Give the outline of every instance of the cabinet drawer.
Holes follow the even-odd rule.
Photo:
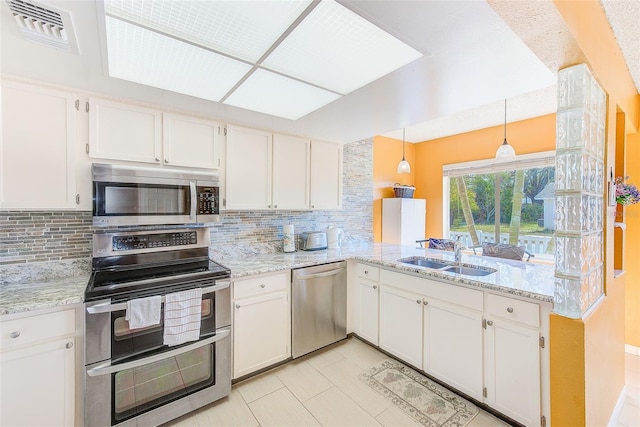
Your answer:
[[[1,345],[3,351],[4,350],[40,341],[68,335],[73,335],[75,332],[75,310],[64,310],[62,311],[32,316],[13,320],[0,322]]]
[[[497,316],[514,321],[526,324],[535,327],[539,327],[540,323],[539,306],[538,304],[523,301],[491,294],[487,294],[487,312],[491,315]]]
[[[289,279],[289,274],[284,272],[278,274],[234,281],[234,299],[256,296],[280,290],[286,290]]]
[[[359,277],[375,281],[379,280],[379,267],[374,267],[370,265],[358,263],[357,266],[357,274]]]

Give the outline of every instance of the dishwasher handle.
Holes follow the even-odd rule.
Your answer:
[[[342,268],[337,268],[339,269],[330,270],[330,271],[312,274],[306,275],[300,275],[295,277],[296,280],[310,280],[310,279],[326,277],[333,276],[341,273],[346,269]]]

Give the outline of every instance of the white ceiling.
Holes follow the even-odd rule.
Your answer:
[[[105,61],[104,19],[99,11],[104,9],[93,0],[49,0],[45,4],[70,12],[80,53],[63,52],[25,40],[12,19],[5,1],[0,6],[1,20],[0,70],[4,75],[36,80],[89,92],[201,115],[236,124],[345,143],[381,134],[401,139],[403,126],[407,128],[407,141],[414,142],[500,124],[504,117],[504,98],[508,99],[508,120],[512,121],[555,112],[555,74],[557,67],[541,53],[558,32],[548,31],[545,36],[528,37],[518,24],[524,17],[504,12],[500,5],[504,3],[516,3],[521,11],[528,5],[537,13],[545,6],[549,15],[555,13],[549,0],[532,0],[494,4],[499,0],[422,1],[410,0],[338,0],[345,6],[425,55],[421,58],[297,120],[289,120],[109,77]],[[640,2],[630,0],[632,12],[626,11],[622,17],[634,14]],[[629,45],[637,47],[637,37]],[[615,34],[620,39],[625,30]],[[616,0],[609,3],[624,3],[624,0]]]

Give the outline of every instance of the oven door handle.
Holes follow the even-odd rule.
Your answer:
[[[99,304],[94,305],[86,308],[87,313],[92,314],[96,314],[107,313],[115,311],[126,310],[127,308],[127,302],[113,304],[109,303]],[[230,281],[226,281],[210,287],[202,288],[203,295],[216,292],[230,287]],[[162,296],[162,303],[165,303],[165,298],[166,297]]]
[[[230,333],[230,327],[225,327],[217,330],[215,336],[172,350],[141,359],[114,365],[109,361],[103,363],[95,367],[90,369],[86,372],[88,376],[93,377],[116,373],[125,370],[139,367],[166,359],[191,351],[216,342],[229,337]]]

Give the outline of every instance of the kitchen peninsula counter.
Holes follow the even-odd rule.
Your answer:
[[[403,272],[470,287],[481,288],[539,301],[553,302],[554,282],[554,269],[552,265],[548,265],[463,254],[461,262],[496,269],[496,273],[480,277],[472,277],[399,263],[397,259],[415,256],[421,256],[449,261],[453,261],[453,253],[434,250],[381,243],[360,243],[348,245],[340,249],[287,253],[255,253],[235,254],[214,259],[231,269],[231,279],[345,260],[356,260]],[[90,276],[90,260],[76,260],[0,266],[0,316],[26,312],[83,302],[84,292]]]

